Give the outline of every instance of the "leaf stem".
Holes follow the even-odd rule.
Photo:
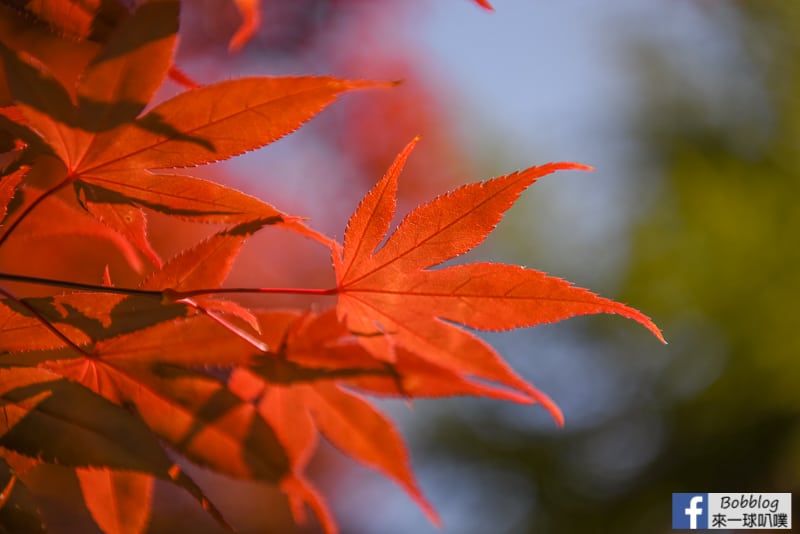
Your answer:
[[[176,300],[206,295],[219,294],[289,294],[330,296],[338,293],[338,288],[324,289],[302,288],[208,288],[183,291],[170,289],[158,290],[150,290],[99,285],[16,274],[0,272],[0,280],[36,285],[41,285],[65,288],[81,291],[94,291],[106,293],[129,295],[148,296],[161,299],[166,298]]]
[[[24,210],[10,225],[0,238],[0,247],[20,224],[24,220],[29,216],[32,211],[46,199],[56,193],[63,188],[73,182],[73,177],[70,174],[61,181],[47,190],[30,204]]]
[[[22,299],[18,298],[6,290],[0,288],[0,295],[4,295],[9,299],[23,307],[30,313],[44,326],[49,330],[68,346],[74,349],[85,356],[91,356],[91,354],[79,346],[60,331],[36,309]]]
[[[324,289],[302,288],[217,288],[213,289],[201,289],[185,291],[171,291],[170,293],[177,298],[182,298],[212,294],[230,294],[234,293],[243,294],[289,294],[312,295],[330,296],[338,293],[338,288]]]
[[[150,296],[160,298],[164,297],[164,292],[153,290],[145,290],[133,288],[122,288],[118,287],[89,284],[77,282],[35,277],[31,276],[0,272],[0,280],[4,280],[34,285],[40,285],[58,287],[83,291],[95,291],[116,294],[131,295]]]

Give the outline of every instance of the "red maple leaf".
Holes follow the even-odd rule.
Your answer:
[[[337,307],[340,318],[376,358],[389,362],[396,361],[397,345],[454,372],[498,382],[528,394],[547,408],[559,424],[563,423],[562,413],[551,400],[513,372],[489,345],[454,323],[481,330],[507,330],[557,321],[576,315],[603,313],[615,313],[639,321],[663,341],[660,330],[640,312],[538,271],[511,265],[480,263],[429,269],[468,251],[482,242],[523,190],[540,177],[557,170],[588,169],[583,165],[568,163],[548,164],[480,183],[466,185],[415,209],[406,216],[391,235],[385,237],[395,213],[397,183],[402,168],[414,145],[413,141],[398,157],[381,181],[365,196],[348,223],[343,247],[339,247],[333,257],[338,284],[339,301]]]

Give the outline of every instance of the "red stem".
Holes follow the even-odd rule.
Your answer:
[[[213,289],[200,289],[185,291],[181,291],[165,290],[164,292],[175,298],[182,298],[214,294],[238,293],[241,294],[290,294],[313,295],[330,296],[338,293],[338,288],[324,289],[296,288],[217,288]]]
[[[76,344],[61,332],[34,308],[22,299],[20,299],[4,289],[0,288],[0,293],[25,308],[30,313],[49,330],[68,346],[85,355],[86,356],[91,356],[91,354]]]
[[[46,191],[25,208],[23,212],[14,221],[0,238],[0,247],[18,226],[33,210],[47,198],[51,196],[69,184],[73,181],[72,175],[69,175],[63,180]]]
[[[53,286],[83,291],[93,291],[118,294],[148,296],[159,298],[181,299],[204,295],[233,293],[246,294],[297,294],[331,296],[339,292],[339,288],[323,289],[295,288],[210,288],[181,291],[169,289],[161,290],[151,290],[132,288],[113,287],[75,282],[0,272],[0,280],[4,280],[27,284]]]

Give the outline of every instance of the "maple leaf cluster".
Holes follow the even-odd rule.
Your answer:
[[[262,200],[214,182],[187,175],[182,169],[222,160],[267,145],[297,129],[345,93],[393,84],[319,76],[250,77],[197,86],[172,64],[180,11],[176,0],[148,1],[130,13],[121,4],[104,20],[81,3],[55,0],[39,5],[42,20],[63,17],[70,25],[69,40],[5,5],[0,5],[0,60],[0,388],[0,454],[5,487],[0,498],[0,526],[9,531],[45,529],[25,493],[25,478],[40,464],[59,464],[75,471],[86,507],[99,527],[108,533],[145,531],[150,517],[154,482],[162,479],[187,491],[224,528],[229,522],[180,465],[184,461],[232,477],[279,485],[299,521],[309,505],[328,533],[337,527],[323,499],[303,475],[321,435],[351,457],[385,474],[404,488],[435,524],[439,519],[414,479],[405,445],[391,422],[366,400],[366,395],[406,398],[472,395],[543,405],[560,425],[564,421],[556,404],[514,372],[487,343],[465,329],[506,330],[552,322],[580,314],[614,313],[639,321],[661,339],[660,331],[640,312],[538,271],[510,265],[479,263],[435,268],[481,243],[524,190],[541,177],[554,171],[587,167],[569,163],[547,164],[459,188],[412,210],[391,233],[400,173],[417,141],[411,141],[352,214],[341,244]],[[264,229],[282,230],[330,249],[337,285],[327,289],[227,287],[224,282],[247,239]],[[151,242],[148,218],[154,214],[216,226],[220,229],[165,261]],[[280,292],[335,297],[335,306],[325,310],[268,308],[269,296]],[[193,87],[153,107],[154,93],[168,77]],[[242,306],[235,294],[263,294],[265,310]],[[236,48],[258,22],[250,18],[231,44]],[[135,284],[115,285],[119,270],[134,272]],[[238,1],[252,18],[257,3]]]

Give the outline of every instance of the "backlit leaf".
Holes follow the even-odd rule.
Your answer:
[[[255,408],[232,394],[216,379],[198,372],[167,364],[150,364],[119,358],[95,360],[81,357],[50,362],[47,366],[58,374],[79,382],[116,404],[130,407],[151,430],[174,449],[195,463],[238,478],[278,482],[289,472],[288,460],[273,431],[258,415]]]
[[[105,361],[168,363],[186,365],[206,365],[229,366],[250,364],[258,352],[252,345],[234,336],[226,329],[207,317],[197,315],[193,317],[162,322],[148,328],[124,335],[120,335],[97,343],[96,348],[97,352],[103,355]]]
[[[362,462],[379,470],[402,485],[424,511],[434,524],[438,525],[440,521],[433,508],[424,497],[412,474],[407,451],[397,431],[389,420],[364,400],[331,384],[321,384],[314,387],[306,386],[304,390],[304,403],[321,432],[335,445],[346,453]]]
[[[50,73],[50,69],[31,56],[21,57],[0,45],[12,93],[28,119],[71,170],[83,156],[96,134],[135,119],[149,101],[170,68],[178,17],[178,2],[170,0],[145,2],[114,31],[102,52],[91,61],[77,85],[75,96]],[[57,6],[65,6],[69,3],[62,0],[45,3],[47,11]],[[76,3],[66,8],[72,14],[81,6]]]
[[[141,4],[111,35],[101,53],[92,60],[83,74],[77,87],[78,107],[78,122],[83,130],[92,133],[106,131],[135,119],[150,101],[171,67],[173,49],[177,37],[179,4],[177,0],[151,0]]]
[[[78,137],[74,135],[76,120],[76,111],[70,94],[53,75],[49,68],[25,52],[19,54],[7,48],[4,43],[0,42],[0,54],[8,83],[17,106],[23,113],[30,127],[38,133],[60,159],[66,163],[71,162],[81,143]]]
[[[6,216],[8,206],[15,194],[18,186],[29,169],[26,167],[22,167],[6,175],[0,176],[0,223],[1,225]]]
[[[80,468],[76,470],[84,500],[93,518],[106,534],[138,534],[144,532],[148,523],[151,510],[154,479],[150,474],[104,469]]]
[[[23,302],[37,311],[40,316],[78,345],[89,344],[137,331],[159,323],[192,314],[185,304],[177,303],[164,304],[157,298],[133,295],[127,296],[107,293],[77,292],[51,297],[26,298]],[[38,350],[63,347],[63,343],[25,307],[11,300],[3,299],[0,303],[0,325],[4,326],[0,334],[0,351],[12,352]]]
[[[124,409],[111,403],[83,387],[44,369],[2,368],[0,372],[0,401],[7,416],[0,422],[0,446],[48,462],[71,466],[105,466],[154,473],[165,477],[171,464],[161,447],[147,428]],[[41,436],[49,436],[45,441]]]
[[[147,236],[147,221],[145,213],[137,207],[125,204],[96,203],[84,200],[81,205],[98,220],[125,238],[129,243],[135,247],[157,267],[161,265],[161,259],[150,243]]]
[[[85,180],[115,172],[157,168],[194,166],[224,159],[261,147],[290,133],[314,116],[342,93],[382,85],[374,82],[341,80],[328,77],[262,77],[231,80],[184,92],[158,106],[133,123],[97,136],[76,170]]]
[[[339,292],[338,313],[375,357],[390,362],[396,361],[395,344],[448,369],[501,383],[524,392],[542,403],[560,423],[563,418],[554,403],[515,374],[490,347],[473,335],[444,320],[484,330],[501,330],[535,325],[588,313],[616,313],[637,320],[663,340],[659,331],[649,319],[636,310],[600,297],[539,272],[506,265],[477,264],[434,270],[427,269],[468,251],[483,241],[524,189],[540,177],[556,170],[587,168],[580,165],[565,163],[544,165],[484,182],[464,186],[412,211],[378,249],[395,211],[397,182],[401,168],[413,144],[408,146],[379,183],[368,193],[351,218],[346,231],[344,247],[333,256]]]
[[[264,226],[273,223],[273,218],[253,220],[241,224],[218,233],[171,258],[163,267],[146,278],[140,285],[140,289],[170,289],[178,291],[218,287],[225,281],[233,263],[245,241]]]

